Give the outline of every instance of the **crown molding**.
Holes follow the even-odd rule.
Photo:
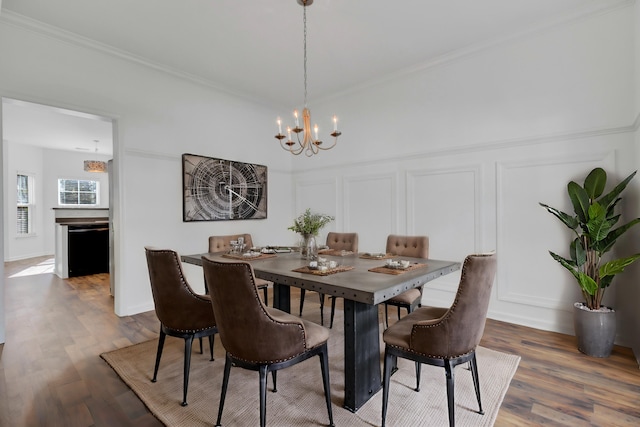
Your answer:
[[[523,29],[520,31],[486,41],[473,44],[463,48],[446,53],[440,56],[401,70],[351,86],[347,89],[318,98],[315,102],[324,102],[360,92],[364,90],[398,80],[405,79],[412,75],[455,62],[510,43],[564,26],[573,24],[597,16],[608,14],[629,7],[633,7],[638,0],[602,0],[600,1],[592,2],[580,10],[570,14],[551,19]]]
[[[0,15],[0,22],[27,31],[61,42],[71,45],[89,49],[143,66],[216,91],[231,96],[241,98],[255,104],[272,107],[273,105],[238,91],[234,91],[223,85],[193,74],[188,73],[150,60],[142,56],[131,53],[83,36],[42,22],[2,8]]]

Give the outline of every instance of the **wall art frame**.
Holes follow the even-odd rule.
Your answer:
[[[183,222],[258,219],[267,219],[267,166],[184,153],[182,157],[183,199]]]

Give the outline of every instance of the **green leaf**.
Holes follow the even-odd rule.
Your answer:
[[[586,252],[579,238],[575,238],[570,245],[570,253],[572,259],[578,267],[582,266],[586,261]]]
[[[538,203],[543,207],[549,212],[551,213],[563,222],[570,229],[574,230],[580,225],[576,217],[569,216],[569,215],[563,212],[549,206],[543,203]]]
[[[613,275],[609,275],[611,276],[607,276],[601,277],[600,283],[600,287],[602,288],[606,288],[609,287],[614,277]]]
[[[594,296],[598,288],[598,286],[594,279],[582,272],[578,272],[578,280],[580,287],[590,295]]]
[[[590,199],[593,200],[597,199],[603,192],[606,185],[607,177],[606,172],[601,168],[594,168],[589,174],[586,178],[584,182],[584,188]]]
[[[551,251],[549,251],[550,255],[558,262],[564,267],[572,273],[576,279],[578,279],[578,275],[577,273],[576,266],[572,261],[565,258]]]
[[[627,185],[635,175],[637,171],[632,172],[626,179],[617,185],[612,191],[605,195],[601,197],[598,201],[600,204],[606,208],[611,204],[626,187]]]
[[[588,216],[588,211],[590,204],[589,197],[587,193],[580,185],[573,181],[570,181],[567,187],[569,196],[573,205],[574,212],[575,212],[579,220],[580,221],[586,223]]]
[[[589,207],[589,218],[586,225],[587,227],[589,236],[593,243],[603,240],[608,234],[612,226],[612,223],[606,219],[606,212],[599,203],[596,202]]]
[[[625,267],[631,264],[636,261],[640,256],[640,252],[629,257],[619,259],[610,261],[602,265],[599,270],[600,277],[613,276],[622,272],[623,272]]]
[[[593,247],[602,254],[608,252],[619,237],[623,234],[629,229],[640,222],[640,218],[635,218],[627,223],[609,232],[606,237],[599,242]]]

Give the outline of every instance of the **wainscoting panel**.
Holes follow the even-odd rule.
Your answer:
[[[571,179],[583,185],[586,171],[599,166],[609,171],[615,171],[615,150],[584,156],[555,157],[544,160],[497,164],[498,212],[497,228],[498,247],[508,249],[500,253],[498,297],[499,301],[529,305],[535,307],[569,311],[574,301],[582,299],[573,277],[549,255],[549,250],[565,257],[569,257],[569,243],[574,236],[573,232],[538,204],[542,202],[569,214],[573,212],[567,193],[566,185]]]
[[[359,251],[377,252],[384,251],[388,234],[395,233],[397,229],[398,207],[398,184],[397,173],[386,173],[377,175],[349,176],[344,178],[344,193],[345,217],[344,232],[359,232]]]
[[[338,213],[337,190],[337,178],[333,177],[322,177],[316,179],[308,178],[301,180],[296,180],[294,185],[295,197],[295,209],[294,216],[296,217],[304,212],[308,207],[313,212],[334,216],[338,221],[339,217]],[[325,243],[326,235],[327,232],[336,229],[336,223],[332,222],[321,230],[317,238],[317,242],[320,246]],[[296,240],[300,237],[292,235],[292,239]],[[294,244],[298,244],[297,240]],[[290,230],[289,233],[294,233]]]
[[[466,167],[454,167],[443,169],[431,169],[411,170],[406,173],[407,199],[407,235],[425,235],[429,236],[430,258],[439,259],[462,260],[467,254],[479,251],[482,245],[479,241],[479,229],[482,197],[481,199],[480,164]],[[460,275],[453,274],[429,284],[424,293],[435,299],[432,291],[437,289],[453,295]]]

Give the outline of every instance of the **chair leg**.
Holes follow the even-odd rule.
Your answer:
[[[199,338],[200,354],[203,354],[203,342],[202,337]]]
[[[268,287],[265,286],[263,289],[264,297],[264,302],[267,307],[268,305]]]
[[[384,312],[385,310],[385,329],[389,327],[388,322],[388,304],[385,303],[384,308],[385,308]]]
[[[260,400],[260,427],[266,427],[266,391],[267,373],[268,365],[260,365],[259,368],[259,378]]]
[[[301,289],[300,292],[300,305],[299,316],[302,316],[303,307],[304,303],[306,289]]]
[[[337,296],[332,296],[331,299],[332,300],[331,307],[330,324],[330,328],[334,327],[333,326],[334,317],[335,313],[335,308]]]
[[[382,427],[385,427],[388,399],[389,393],[390,379],[394,356],[385,351],[383,381],[382,386],[383,390],[382,405]]]
[[[157,379],[157,373],[158,371],[161,358],[166,335],[163,331],[161,326],[157,350],[156,360],[155,364],[153,377],[151,381],[156,383]]]
[[[328,412],[329,420],[329,426],[335,426],[333,419],[331,399],[330,382],[329,373],[328,352],[328,348],[325,343],[323,352],[319,354],[321,365],[321,371],[323,379],[323,385],[325,394],[325,398]]]
[[[273,388],[272,392],[276,393],[277,391],[277,371],[273,369],[272,374]]]
[[[399,321],[401,318],[401,307],[399,306],[397,306],[397,315]]]
[[[484,415],[484,412],[482,408],[481,397],[480,392],[479,379],[477,366],[476,355],[474,351],[471,361],[470,359],[470,365],[474,386],[478,402],[479,408],[479,414]]]
[[[183,401],[180,406],[188,406],[187,399],[187,394],[189,377],[190,363],[192,347],[193,339],[193,335],[185,338],[184,361],[184,369],[183,392]]]
[[[214,350],[213,352],[214,346],[214,340],[215,336],[213,335],[211,335],[208,337],[209,341],[210,356],[210,361],[214,361]]]
[[[454,372],[453,368],[449,359],[445,359],[444,364],[446,375],[446,383],[447,395],[448,409],[449,427],[455,427],[455,410],[454,387]]]
[[[220,398],[218,415],[215,427],[221,427],[221,419],[227,390],[229,379],[230,371],[232,364],[232,362],[228,354],[227,354],[225,362],[221,392]]]
[[[319,293],[320,306],[321,324],[323,327],[324,323],[324,317],[323,313],[325,297],[325,294],[321,293]]]
[[[420,391],[420,387],[421,369],[421,363],[416,361],[415,363],[416,373],[416,386],[415,391],[418,392]]]

